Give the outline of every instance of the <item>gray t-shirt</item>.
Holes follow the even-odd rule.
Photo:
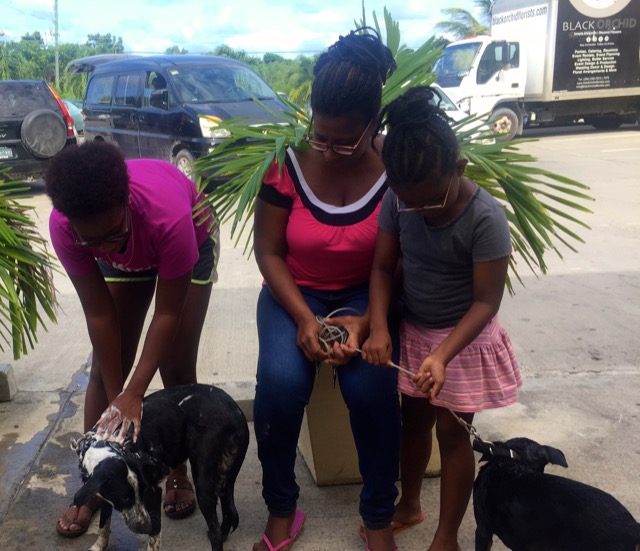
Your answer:
[[[398,212],[395,192],[390,189],[385,193],[377,224],[383,230],[399,238],[403,263],[403,289],[404,317],[412,323],[429,328],[442,328],[455,326],[469,309],[473,301],[473,262],[493,261],[511,254],[510,232],[504,209],[486,190],[478,187],[461,213],[446,225],[436,227],[428,226],[420,212]]]

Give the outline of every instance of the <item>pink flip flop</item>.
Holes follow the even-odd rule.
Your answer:
[[[264,532],[262,536],[262,539],[270,551],[278,551],[291,543],[295,540],[305,523],[306,518],[304,513],[300,510],[295,510],[294,517],[290,531],[290,537],[281,542],[276,546],[274,547]]]

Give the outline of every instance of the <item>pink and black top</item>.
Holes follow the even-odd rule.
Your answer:
[[[386,190],[386,175],[384,171],[368,192],[356,202],[343,206],[330,205],[317,198],[306,181],[293,151],[289,148],[282,174],[275,161],[266,175],[258,197],[272,205],[291,210],[286,232],[287,250],[285,261],[295,280],[299,286],[322,290],[339,290],[364,284],[369,281],[375,247],[377,228],[377,220],[382,198]]]

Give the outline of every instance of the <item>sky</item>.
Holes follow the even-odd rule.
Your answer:
[[[100,0],[57,0],[57,14],[59,43],[85,43],[89,34],[110,34],[122,38],[125,52],[142,53],[162,53],[171,46],[178,46],[192,53],[206,53],[223,44],[249,54],[261,56],[266,52],[277,53],[288,58],[319,53],[354,28],[354,21],[362,19],[362,0]],[[409,47],[417,47],[433,34],[433,25],[444,18],[440,9],[455,7],[466,9],[475,15],[474,0],[364,0],[366,19],[372,23],[374,11],[384,30],[383,15],[385,6],[399,24],[402,42]],[[39,31],[47,45],[55,45],[55,0],[0,0],[0,41],[19,40],[22,35]]]

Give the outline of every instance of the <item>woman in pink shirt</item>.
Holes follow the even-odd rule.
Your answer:
[[[126,161],[117,147],[103,142],[89,142],[63,150],[50,160],[45,178],[47,192],[53,204],[49,225],[53,246],[81,301],[93,350],[91,371],[85,399],[84,431],[96,428],[106,438],[116,435],[121,441],[132,425],[135,437],[139,434],[142,399],[158,367],[165,387],[196,382],[196,363],[199,340],[216,274],[219,234],[218,226],[210,211],[194,219],[193,210],[199,199],[195,184],[168,162],[148,159]],[[165,513],[180,518],[195,510],[195,497],[186,473],[186,464],[170,473],[165,498]],[[99,502],[95,500],[79,508],[71,506],[57,523],[57,530],[63,537],[76,537],[85,532]],[[154,311],[137,364],[132,371],[145,318],[155,294]]]
[[[325,361],[335,366],[341,392],[348,407],[363,483],[359,506],[364,525],[364,537],[369,551],[397,551],[391,524],[397,490],[400,432],[400,413],[396,371],[367,364],[355,351],[348,354],[340,348],[322,349],[319,339],[320,327],[317,316],[324,318],[344,308],[332,321],[345,326],[349,335],[346,343],[354,350],[366,339],[368,328],[368,285],[375,247],[378,211],[386,188],[386,173],[379,153],[383,141],[374,128],[381,106],[382,86],[396,66],[391,53],[375,35],[353,32],[341,39],[320,56],[315,66],[311,98],[313,121],[307,139],[310,147],[303,151],[288,150],[282,171],[275,163],[265,178],[255,205],[254,244],[256,259],[265,283],[258,299],[257,314],[259,345],[256,395],[254,405],[254,428],[262,470],[263,496],[268,512],[265,530],[252,551],[289,551],[304,524],[305,514],[298,508],[299,488],[295,478],[296,449],[305,407],[311,394],[318,364]]]

